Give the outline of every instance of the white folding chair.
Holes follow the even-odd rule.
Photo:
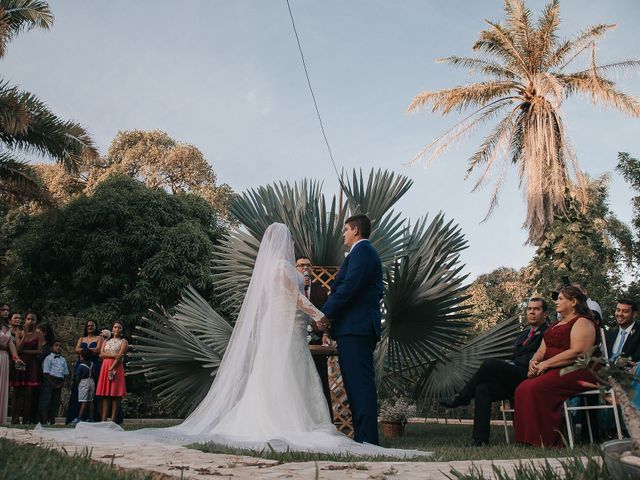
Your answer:
[[[509,400],[502,400],[501,403],[500,410],[502,414],[503,420],[503,424],[505,435],[506,443],[509,444],[510,442],[508,426],[508,423],[506,415],[509,414],[514,415],[514,410],[513,406]]]
[[[589,405],[571,406],[568,399],[563,403],[569,444],[570,448],[574,449],[574,435],[570,412],[575,411],[586,411],[585,415],[591,444],[593,441],[593,433],[589,414],[587,410],[599,410],[612,409],[614,417],[618,439],[623,439],[622,434],[617,403],[613,389],[607,389],[604,393],[610,396],[611,400],[611,404]],[[601,327],[600,334],[602,345],[602,352],[605,358],[609,359],[604,331]],[[576,395],[571,398],[578,397],[582,397],[586,398],[590,395],[601,395],[600,389],[594,390],[586,391]]]

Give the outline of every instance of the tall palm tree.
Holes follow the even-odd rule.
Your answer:
[[[442,154],[450,146],[481,124],[502,115],[500,120],[469,160],[467,177],[474,171],[481,170],[473,191],[484,184],[496,162],[512,163],[517,167],[521,185],[526,187],[527,211],[524,227],[529,230],[528,242],[537,244],[556,213],[564,210],[565,189],[575,189],[585,194],[584,186],[578,164],[567,137],[560,108],[564,99],[579,93],[586,94],[593,102],[615,108],[634,117],[640,116],[640,104],[637,99],[616,89],[615,83],[606,77],[607,73],[640,67],[640,60],[629,60],[603,65],[596,63],[595,46],[604,34],[616,26],[603,24],[588,27],[570,40],[562,40],[558,37],[560,5],[558,0],[550,0],[537,22],[533,21],[531,11],[525,7],[524,0],[504,0],[505,23],[487,22],[490,27],[482,31],[473,48],[481,56],[473,57],[450,56],[439,61],[490,77],[486,81],[435,91],[426,91],[416,96],[408,107],[409,113],[430,106],[433,112],[445,114],[472,110],[468,116],[426,147],[414,160],[424,159],[428,161]],[[504,180],[505,168],[501,168],[492,194],[488,217],[496,206],[498,192]],[[591,54],[589,68],[570,73],[566,70],[584,54]]]
[[[19,157],[18,153],[33,153],[49,157],[62,164],[70,171],[76,171],[85,156],[92,157],[97,156],[97,151],[89,135],[78,122],[60,119],[49,109],[47,105],[32,94],[21,90],[0,79],[0,194],[25,197],[47,202],[49,198],[33,170],[25,160]],[[21,32],[35,28],[49,29],[53,21],[53,16],[47,2],[36,0],[0,0],[0,59],[6,54],[7,44]]]
[[[316,265],[329,266],[339,265],[344,257],[341,232],[347,214],[366,211],[373,220],[372,242],[379,251],[385,272],[385,285],[382,338],[376,352],[377,375],[382,392],[402,392],[422,399],[448,393],[468,377],[485,357],[509,356],[515,328],[502,325],[484,338],[467,345],[465,331],[469,325],[467,307],[461,304],[467,298],[459,255],[467,244],[458,226],[439,213],[429,222],[426,216],[412,226],[391,208],[411,187],[412,182],[405,177],[382,171],[372,171],[366,180],[356,172],[344,184],[347,204],[339,208],[335,196],[328,202],[316,182],[306,180],[296,184],[280,183],[251,190],[237,196],[229,211],[242,227],[232,231],[216,252],[214,268],[220,305],[230,314],[226,319],[217,313],[193,290],[187,291],[175,314],[164,312],[150,314],[132,352],[134,373],[144,373],[168,403],[189,409],[198,404],[215,374],[248,285],[261,239],[267,227],[275,221],[287,224],[294,239],[296,254],[308,256]],[[455,375],[442,374],[452,362]],[[185,400],[185,390],[192,394]]]

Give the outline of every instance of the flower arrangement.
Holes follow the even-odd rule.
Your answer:
[[[407,422],[408,418],[415,417],[417,413],[417,406],[412,402],[403,398],[398,398],[396,399],[386,399],[381,402],[379,414],[383,422],[395,422],[404,424]]]

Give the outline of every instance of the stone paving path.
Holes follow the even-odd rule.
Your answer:
[[[473,465],[481,469],[488,476],[491,472],[491,464],[497,464],[511,473],[520,460],[468,461],[436,462],[366,462],[351,464],[324,461],[320,462],[290,463],[283,464],[276,461],[248,457],[208,453],[177,446],[142,445],[135,448],[129,447],[101,447],[98,438],[94,444],[89,446],[92,458],[97,461],[114,464],[125,469],[141,469],[173,477],[188,479],[227,479],[231,480],[258,479],[364,479],[368,480],[401,479],[445,479],[452,468],[466,473]],[[56,441],[42,437],[32,430],[16,429],[0,427],[0,436],[21,443],[52,447],[70,454],[83,449],[76,444]],[[559,459],[548,459],[552,466],[559,467]],[[545,458],[526,462],[544,463]]]

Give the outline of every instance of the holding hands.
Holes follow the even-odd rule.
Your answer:
[[[530,378],[538,376],[544,373],[549,369],[548,364],[544,361],[540,361],[533,359],[529,362],[528,377]]]
[[[325,316],[324,316],[319,319],[312,322],[313,329],[319,332],[328,332],[331,323],[329,319]]]

